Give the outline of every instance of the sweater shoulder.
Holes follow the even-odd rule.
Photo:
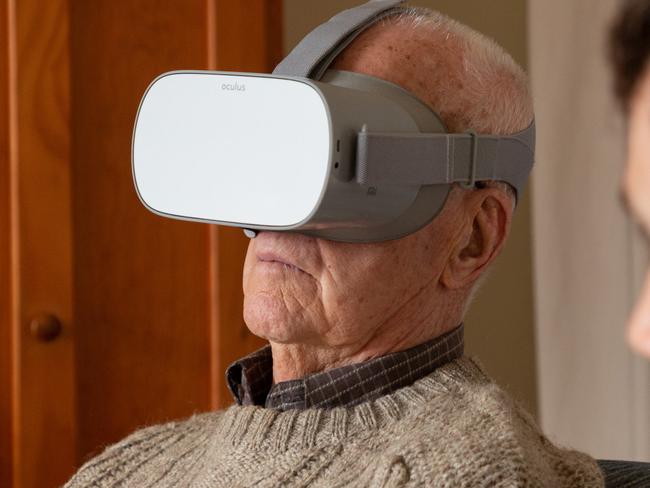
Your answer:
[[[175,468],[181,463],[199,459],[204,450],[211,433],[219,423],[223,412],[209,412],[194,415],[186,419],[145,427],[137,430],[120,441],[105,448],[103,452],[86,462],[66,484],[63,488],[78,488],[91,486],[99,488],[121,486],[146,486],[160,482],[166,477],[178,472]],[[151,466],[165,466],[169,469],[147,470]]]
[[[465,483],[469,486],[480,486],[487,478],[495,481],[490,486],[572,487],[576,486],[593,487],[603,487],[602,475],[595,460],[586,454],[556,445],[546,437],[531,414],[516,400],[488,376],[478,364],[466,357],[434,374],[437,383],[444,383],[447,393],[443,397],[444,404],[433,402],[427,405],[413,424],[417,432],[418,441],[417,456],[429,462],[422,468],[434,477],[443,472],[446,480],[455,473],[462,477],[457,483]],[[464,470],[457,467],[471,465],[472,469]]]

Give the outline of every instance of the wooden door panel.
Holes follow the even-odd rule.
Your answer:
[[[77,325],[80,454],[86,457],[138,427],[184,416],[210,408],[211,389],[210,360],[209,239],[208,226],[161,218],[147,211],[137,198],[131,176],[131,134],[139,100],[153,78],[164,71],[179,69],[205,69],[207,60],[206,5],[204,1],[106,0],[89,2],[73,1],[71,12],[72,38],[73,128],[75,247],[75,306]]]
[[[45,3],[32,1],[7,2],[10,43],[9,87],[11,126],[10,141],[12,264],[11,283],[12,307],[11,328],[12,342],[12,447],[14,486],[54,486],[66,480],[75,461],[75,389],[74,378],[71,190],[70,183],[71,168],[69,111],[70,101],[68,7],[67,0],[53,0]],[[49,313],[59,321],[63,331],[51,342],[40,340],[33,332],[34,318]]]

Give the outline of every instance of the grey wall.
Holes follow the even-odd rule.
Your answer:
[[[529,199],[527,195],[518,208],[509,242],[504,252],[495,265],[486,283],[474,302],[466,319],[467,343],[468,354],[477,356],[492,376],[508,389],[533,412],[537,413],[537,406],[532,288],[530,222]],[[507,50],[522,66],[527,67],[527,54],[526,0],[418,0],[409,3],[416,6],[435,8],[493,38]],[[361,0],[284,0],[285,42],[285,51],[289,51],[307,32],[339,11],[361,3]]]

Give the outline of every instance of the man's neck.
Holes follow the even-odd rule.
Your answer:
[[[339,346],[304,344],[284,344],[271,342],[273,361],[273,382],[277,383],[302,378],[310,374],[325,371],[339,367],[363,362],[395,352],[405,350],[438,337],[457,327],[461,319],[460,314],[441,313],[436,316],[430,314],[416,318],[402,315],[386,322],[376,330],[374,335],[359,343]]]

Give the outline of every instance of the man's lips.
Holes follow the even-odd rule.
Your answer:
[[[261,262],[270,263],[275,263],[279,264],[284,265],[292,269],[299,271],[304,272],[304,270],[298,266],[288,258],[284,257],[279,254],[272,251],[258,251],[256,254],[257,259]]]

